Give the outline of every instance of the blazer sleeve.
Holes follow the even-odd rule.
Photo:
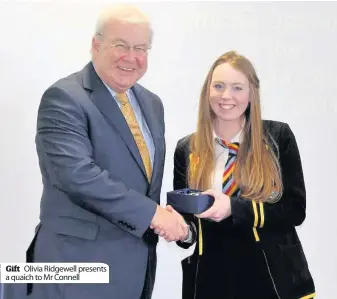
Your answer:
[[[297,226],[302,224],[306,216],[306,193],[300,156],[296,140],[294,135],[288,124],[283,124],[281,128],[279,143],[279,159],[281,168],[283,185],[283,194],[279,201],[275,203],[259,203],[238,197],[237,198],[231,197],[231,203],[233,221],[235,225],[246,226],[263,229],[278,226]]]
[[[186,137],[178,142],[174,154],[174,175],[173,184],[174,190],[188,188],[187,174],[188,162],[188,141]],[[193,245],[196,241],[197,237],[197,229],[198,231],[197,221],[195,216],[190,214],[180,213],[184,218],[186,222],[190,227],[192,235],[192,239],[190,243],[178,241],[177,240],[176,244],[181,247],[186,249]]]
[[[94,162],[94,149],[91,143],[85,113],[80,105],[69,92],[67,88],[60,86],[53,86],[45,92],[38,110],[36,144],[39,157],[42,164],[53,185],[64,192],[68,193],[71,200],[76,204],[104,218],[130,233],[140,238],[148,228],[155,213],[157,204],[149,198],[133,190],[126,187],[124,183],[113,178],[106,170],[102,169]],[[123,223],[128,223],[127,228]]]

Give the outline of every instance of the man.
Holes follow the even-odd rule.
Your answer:
[[[42,262],[101,262],[109,265],[110,284],[28,284],[27,292],[33,299],[140,299],[151,298],[155,278],[157,233],[161,232],[168,241],[185,239],[188,229],[180,214],[159,206],[165,155],[163,106],[159,97],[136,83],[146,73],[148,50],[151,46],[152,32],[148,19],[137,9],[127,6],[107,10],[100,16],[92,42],[92,61],[82,70],[56,82],[43,95],[38,112],[36,143],[44,187],[41,202],[40,220],[35,237],[27,253],[27,261]]]

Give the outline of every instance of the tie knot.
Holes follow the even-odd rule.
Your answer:
[[[127,96],[126,93],[122,93],[120,94],[116,94],[116,96],[119,102],[123,105],[127,104],[129,101]]]
[[[239,148],[239,143],[237,142],[231,143],[221,139],[218,136],[216,139],[217,143],[223,147],[228,149],[231,154],[237,155]]]

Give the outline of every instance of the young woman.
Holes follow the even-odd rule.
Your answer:
[[[188,188],[202,190],[216,199],[211,208],[199,215],[184,215],[185,220],[190,224],[190,235],[185,241],[177,242],[180,247],[187,248],[196,243],[194,254],[183,261],[183,299],[307,299],[315,297],[315,288],[301,244],[296,232],[295,227],[303,223],[306,216],[306,196],[300,156],[294,135],[287,123],[261,120],[259,81],[253,66],[246,58],[234,52],[228,52],[217,59],[211,68],[202,89],[199,106],[198,124],[196,132],[180,140],[177,145],[174,158],[174,189]]]

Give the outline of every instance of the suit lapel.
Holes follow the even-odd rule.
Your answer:
[[[114,127],[120,136],[124,141],[133,157],[136,161],[146,177],[146,172],[138,149],[133,136],[126,121],[117,104],[113,98],[109,91],[98,76],[96,72],[93,67],[92,63],[90,63],[84,68],[82,77],[83,81],[83,86],[84,88],[92,91],[91,98],[93,102],[100,111],[106,118],[111,126]]]

